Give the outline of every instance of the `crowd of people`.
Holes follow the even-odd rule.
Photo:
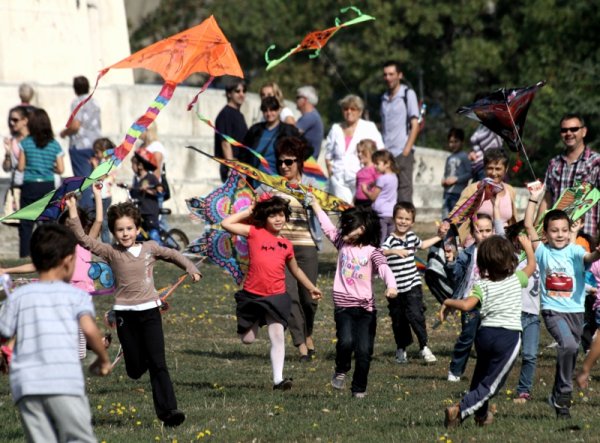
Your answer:
[[[395,362],[407,364],[414,333],[419,346],[417,357],[430,365],[438,362],[427,332],[421,275],[417,268],[416,250],[443,248],[443,270],[451,288],[439,311],[442,322],[453,309],[461,311],[461,332],[456,341],[448,371],[448,382],[457,382],[464,376],[473,344],[478,354],[469,391],[460,402],[445,409],[445,426],[455,427],[473,414],[478,425],[489,425],[494,420],[488,401],[500,390],[520,352],[523,359],[515,403],[526,403],[532,398],[541,320],[557,343],[556,375],[549,401],[559,418],[569,418],[576,357],[581,346],[589,353],[576,382],[584,386],[600,349],[600,341],[592,338],[600,319],[600,296],[594,288],[600,281],[598,234],[599,205],[592,207],[580,221],[573,221],[563,210],[551,209],[566,189],[584,181],[600,189],[600,155],[585,145],[586,125],[581,115],[567,114],[558,122],[564,151],[552,158],[543,182],[532,183],[524,221],[518,221],[515,189],[508,184],[509,158],[500,138],[482,126],[470,137],[471,151],[465,152],[465,132],[457,127],[448,131],[447,158],[440,190],[443,194],[442,221],[435,236],[422,240],[415,232],[418,208],[412,202],[414,147],[419,131],[420,110],[415,92],[405,84],[399,63],[387,61],[381,69],[387,90],[381,97],[381,126],[364,118],[365,104],[359,96],[350,94],[339,101],[343,121],[333,124],[326,137],[319,112],[316,88],[306,85],[296,89],[296,105],[301,115],[298,120],[286,105],[280,87],[271,81],[260,88],[262,118],[248,126],[241,111],[247,89],[243,79],[233,80],[225,89],[227,103],[216,118],[215,156],[263,167],[247,150],[232,145],[221,133],[234,138],[264,156],[270,167],[291,184],[319,188],[319,183],[304,173],[304,162],[323,153],[328,174],[328,192],[354,205],[340,214],[337,228],[310,192],[301,200],[263,185],[256,189],[258,198],[250,207],[223,220],[222,227],[230,233],[248,238],[249,267],[242,287],[235,295],[238,336],[245,345],[255,341],[260,327],[268,326],[273,390],[291,390],[293,379],[284,376],[286,328],[302,362],[310,362],[319,352],[313,334],[321,291],[317,286],[319,254],[325,235],[339,251],[332,292],[337,343],[331,386],[343,390],[355,357],[350,392],[355,399],[366,396],[377,323],[373,278],[377,275],[383,280],[395,344]],[[88,407],[77,406],[86,399],[74,337],[80,336],[98,356],[90,370],[107,376],[111,368],[95,322],[86,271],[92,252],[110,264],[116,277],[114,318],[128,376],[136,380],[149,371],[156,416],[167,426],[179,426],[186,418],[179,408],[166,363],[160,306],[152,275],[155,260],[167,260],[185,270],[196,283],[202,276],[194,264],[179,252],[161,246],[158,236],[159,209],[170,194],[165,165],[168,153],[158,139],[156,126],[151,126],[132,156],[133,182],[131,193],[139,202],[111,204],[112,176],[78,199],[72,195],[66,198],[67,211],[60,224],[43,224],[33,232],[33,221],[19,221],[20,257],[30,256],[40,281],[15,290],[0,310],[0,335],[12,343],[2,347],[2,359],[10,361],[11,388],[28,437],[35,440],[42,425],[86,442],[92,434]],[[64,153],[55,138],[47,112],[30,104],[32,91],[23,87],[22,103],[10,110],[3,168],[12,174],[6,211],[13,211],[36,200],[54,188],[64,169]],[[69,138],[69,155],[74,175],[87,176],[114,144],[101,136],[100,106],[90,99],[60,136]],[[458,247],[446,243],[452,227],[447,219],[483,186],[488,190],[471,218],[458,228]],[[27,324],[38,321],[61,332],[56,339],[66,351],[48,355],[43,338],[33,338]],[[75,77],[73,84],[76,96],[70,108],[77,108],[90,88],[86,77]],[[70,314],[59,314],[47,297],[61,297]],[[50,390],[45,380],[68,367],[65,377]],[[42,413],[32,412],[50,396],[54,402]],[[136,242],[140,227],[149,232],[151,241]],[[69,410],[68,420],[52,421],[61,410]],[[85,222],[87,211],[93,213],[94,224]],[[228,171],[221,165],[220,177],[225,182]],[[69,281],[80,289],[65,289]]]

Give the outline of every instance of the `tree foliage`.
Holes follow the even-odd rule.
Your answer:
[[[472,131],[476,125],[455,114],[460,105],[470,103],[477,92],[491,92],[497,88],[527,86],[546,79],[547,84],[538,94],[529,112],[524,141],[538,175],[543,175],[548,160],[559,148],[558,123],[562,113],[573,112],[582,113],[589,124],[588,142],[592,143],[598,136],[593,124],[600,114],[600,49],[597,25],[600,21],[600,8],[596,2],[569,2],[562,0],[422,0],[418,2],[403,0],[366,0],[352,3],[365,13],[376,17],[376,21],[364,23],[342,30],[332,38],[316,59],[309,59],[306,53],[297,54],[269,72],[265,71],[264,51],[271,44],[277,44],[271,56],[276,57],[297,44],[308,32],[333,26],[336,15],[343,20],[350,17],[340,15],[339,8],[352,4],[322,0],[164,0],[132,33],[132,44],[135,49],[197,24],[212,13],[233,45],[252,90],[269,80],[278,81],[288,97],[293,97],[295,88],[304,84],[313,84],[318,88],[321,100],[319,108],[327,122],[335,122],[342,118],[336,101],[350,92],[366,98],[371,119],[378,120],[379,97],[384,90],[380,66],[385,59],[397,59],[402,63],[404,75],[430,109],[425,129],[418,144],[442,148],[449,126],[460,126]],[[514,180],[518,183],[531,179],[524,169]]]

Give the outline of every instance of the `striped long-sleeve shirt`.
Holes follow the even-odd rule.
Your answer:
[[[360,307],[369,311],[375,310],[375,304],[372,283],[372,279],[376,273],[382,278],[388,288],[395,288],[396,284],[391,270],[388,265],[385,257],[380,249],[373,246],[357,246],[344,242],[341,235],[324,212],[319,210],[318,218],[324,233],[332,242],[339,252],[333,287],[333,299],[335,307]]]

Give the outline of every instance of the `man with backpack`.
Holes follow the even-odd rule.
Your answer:
[[[413,147],[419,132],[419,105],[415,91],[400,82],[404,76],[397,61],[388,61],[383,64],[383,77],[388,89],[382,96],[381,105],[382,132],[385,147],[394,155],[399,170],[398,179],[398,201],[405,201],[412,202],[413,186],[413,175],[414,153]]]

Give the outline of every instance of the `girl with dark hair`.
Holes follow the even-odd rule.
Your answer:
[[[45,110],[38,108],[34,108],[29,115],[28,124],[29,135],[22,140],[20,144],[21,151],[19,157],[17,169],[24,173],[20,204],[24,207],[36,201],[55,188],[54,173],[62,174],[64,170],[63,150],[54,138],[50,120]],[[23,219],[19,225],[20,251],[20,257],[25,257],[29,255],[29,244],[34,222]]]
[[[320,291],[299,267],[294,255],[294,250],[290,241],[279,234],[291,215],[288,201],[280,197],[263,194],[259,202],[242,211],[225,218],[222,222],[222,227],[230,233],[246,237],[248,242],[249,258],[248,270],[242,289],[235,294],[236,301],[237,331],[243,344],[250,344],[255,341],[259,327],[266,325],[271,344],[270,355],[272,367],[274,390],[289,390],[292,386],[292,379],[282,377],[285,357],[285,343],[284,330],[287,326],[291,308],[291,299],[286,291],[285,268],[309,291],[313,298],[318,299],[322,296]]]
[[[526,236],[520,236],[519,240],[527,257],[527,265],[521,270],[516,270],[518,262],[513,245],[508,239],[500,236],[491,236],[479,244],[476,262],[482,279],[475,284],[472,293],[462,300],[446,299],[440,311],[440,318],[443,322],[449,309],[458,309],[462,311],[470,311],[479,305],[481,314],[481,324],[476,336],[475,343],[477,354],[477,361],[469,391],[458,404],[445,408],[445,427],[454,427],[460,425],[465,419],[474,414],[476,424],[480,426],[490,425],[493,421],[493,415],[488,409],[488,402],[501,388],[506,380],[510,370],[519,353],[522,327],[521,321],[522,289],[527,287],[529,278],[536,270],[536,261],[531,242]]]
[[[340,215],[340,230],[336,229],[315,198],[312,198],[312,207],[317,214],[325,235],[330,239],[338,250],[338,258],[333,287],[334,314],[337,338],[335,368],[331,383],[334,388],[340,390],[344,388],[346,375],[351,368],[352,353],[355,357],[355,368],[352,381],[351,391],[353,397],[362,398],[366,395],[369,369],[373,351],[376,328],[376,314],[372,278],[377,273],[386,283],[386,297],[393,298],[397,296],[396,281],[379,246],[380,242],[380,228],[378,216],[370,209],[352,208],[345,211]]]

